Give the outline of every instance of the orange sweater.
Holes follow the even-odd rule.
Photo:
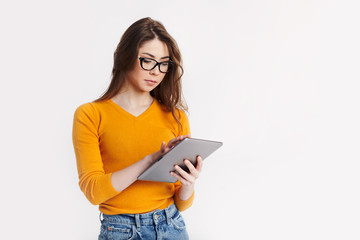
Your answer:
[[[168,183],[144,181],[136,181],[123,191],[119,192],[113,188],[111,181],[111,174],[132,164],[149,154],[159,150],[162,140],[166,142],[178,136],[190,133],[188,118],[184,112],[180,111],[180,119],[183,129],[179,127],[172,114],[164,110],[159,102],[154,100],[151,106],[140,116],[136,117],[127,112],[111,100],[100,102],[95,102],[83,104],[75,111],[73,127],[73,141],[79,177],[79,186],[89,201],[95,205],[99,205],[99,210],[108,215],[143,213],[158,209],[163,209],[174,203],[181,212],[192,205],[194,195],[189,199],[183,202],[179,197],[178,191],[181,185],[179,181],[175,183]]]

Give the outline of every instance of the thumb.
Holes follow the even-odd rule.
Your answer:
[[[163,153],[165,152],[166,145],[164,140],[161,145],[161,147],[160,152]]]

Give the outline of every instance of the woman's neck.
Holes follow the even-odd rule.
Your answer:
[[[149,106],[151,105],[153,101],[153,97],[149,93],[145,92],[137,92],[129,90],[125,91],[122,91],[112,98],[113,101],[119,105],[125,107],[129,109],[135,109],[140,107]]]

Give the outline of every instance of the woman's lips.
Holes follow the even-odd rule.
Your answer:
[[[156,84],[157,82],[153,80],[146,80],[148,79],[144,80],[150,85],[152,86]]]

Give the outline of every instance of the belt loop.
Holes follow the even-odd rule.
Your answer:
[[[100,212],[99,217],[100,222],[102,222],[104,218],[103,219],[103,214],[104,213]],[[102,219],[101,220],[101,218],[102,218]]]
[[[170,221],[171,217],[169,211],[169,207],[167,208],[165,208],[165,213],[167,221],[167,224],[170,225]]]
[[[140,230],[140,225],[141,227],[140,222],[140,218],[139,214],[135,214],[135,222],[138,233]]]

